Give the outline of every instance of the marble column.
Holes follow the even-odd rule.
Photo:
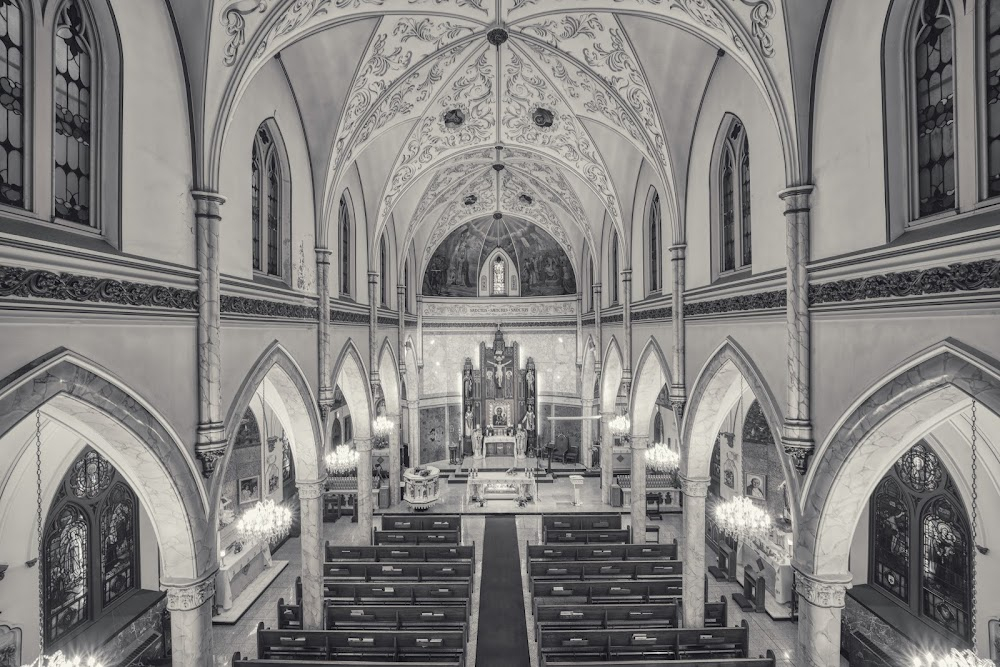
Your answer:
[[[804,474],[814,447],[810,410],[810,331],[808,262],[809,258],[810,198],[814,188],[810,185],[788,188],[778,194],[785,203],[787,276],[786,281],[787,375],[787,393],[786,416],[782,431],[782,442],[784,450],[792,459],[798,472]]]
[[[328,407],[334,404],[334,390],[332,372],[330,329],[330,295],[329,280],[331,251],[325,248],[315,247],[317,266],[317,290],[319,299],[318,316],[318,348],[319,370],[319,391],[318,400],[320,405]]]
[[[594,297],[595,325],[597,342],[596,342],[597,348],[595,358],[595,368],[598,378],[601,376],[604,352],[603,339],[602,312],[602,285],[598,283],[593,284]],[[592,391],[594,388],[585,388],[584,391]]]
[[[377,297],[378,273],[373,271],[368,271],[369,320],[369,362],[370,382],[374,384],[379,382],[377,338],[378,334],[378,308]]]
[[[365,537],[365,544],[371,543],[372,538],[373,517],[374,507],[372,492],[373,487],[372,470],[372,440],[368,438],[355,438],[354,443],[359,456],[357,472],[358,472],[358,520],[362,533]]]
[[[195,191],[191,192],[195,202],[199,311],[198,316],[198,371],[199,405],[196,448],[196,455],[201,462],[203,475],[209,478],[214,471],[216,462],[224,455],[226,442],[222,411],[221,386],[221,313],[219,251],[219,234],[221,221],[220,206],[226,201],[217,192]]]
[[[680,479],[684,502],[683,517],[683,575],[682,579],[683,609],[683,627],[696,628],[704,627],[704,612],[705,598],[704,585],[706,569],[706,544],[705,529],[706,498],[710,479],[690,479],[682,475]]]
[[[215,572],[202,580],[186,585],[174,585],[166,587],[166,608],[170,614],[172,651],[172,664],[176,667],[213,667],[215,660],[212,636],[212,610],[215,591]]]
[[[686,401],[685,348],[684,295],[686,284],[685,264],[686,252],[686,244],[678,244],[670,247],[672,272],[672,290],[671,294],[673,339],[673,352],[672,363],[673,375],[668,393],[670,400],[676,411],[679,410],[678,419],[679,422]]]
[[[648,436],[633,436],[631,447],[632,458],[631,463],[631,511],[632,543],[645,543],[646,525],[646,455],[648,444]]]
[[[300,506],[302,577],[302,595],[303,625],[306,630],[324,630],[323,609],[323,565],[325,558],[322,534],[322,500],[325,483],[323,479],[316,481],[296,481],[299,496]]]
[[[623,361],[622,382],[624,386],[624,393],[626,400],[630,396],[632,380],[632,333],[631,320],[632,298],[632,269],[622,269],[621,274],[623,285],[622,337],[623,343]]]
[[[400,433],[401,429],[400,414],[393,413],[386,416],[394,423],[395,427],[389,437],[389,470],[390,508],[398,503],[400,495],[400,480],[401,458]]]
[[[413,467],[420,465],[420,427],[419,398],[410,398],[408,402],[409,404],[408,416],[409,420],[409,448],[410,466]],[[415,391],[415,388],[407,388],[409,392]],[[408,393],[408,396],[412,395]]]
[[[421,294],[416,294],[417,326],[416,337],[417,345],[416,349],[418,369],[422,368],[424,363],[423,336],[423,298]]]
[[[596,438],[594,435],[594,421],[588,418],[593,414],[595,400],[587,397],[587,391],[584,387],[584,397],[582,401],[581,414],[583,418],[581,426],[581,439],[580,454],[581,460],[587,468],[591,468],[591,447]]]
[[[397,347],[398,369],[401,382],[405,378],[406,370],[406,363],[404,351],[405,340],[406,310],[406,287],[402,284],[397,284]]]
[[[834,575],[811,575],[795,569],[796,591],[799,595],[797,657],[795,664],[799,667],[839,667],[841,663],[840,648],[842,611],[845,605],[845,596],[853,578],[849,573]]]
[[[609,424],[611,419],[615,416],[613,412],[601,413],[601,423],[600,430],[601,436],[600,443],[601,488],[603,502],[606,504],[611,504],[611,487],[613,483],[613,453],[614,439],[610,431]]]
[[[583,303],[583,297],[582,292],[577,294],[576,309],[576,362],[577,366],[582,365],[583,361],[584,347],[582,329]]]

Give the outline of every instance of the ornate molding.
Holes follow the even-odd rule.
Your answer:
[[[672,307],[669,306],[643,310],[633,311],[630,318],[632,322],[648,320],[671,319],[672,317]]]
[[[512,323],[501,323],[500,327],[503,329],[509,329],[516,330],[528,328],[575,328],[576,324],[574,320],[568,320],[554,321],[551,320],[547,321],[528,321]],[[450,328],[460,329],[461,328],[484,328],[497,329],[497,321],[439,322],[424,323],[424,328],[428,331]]]
[[[217,462],[225,455],[225,445],[221,446],[215,446],[203,448],[196,448],[196,456],[202,464],[202,473],[205,478],[210,478],[215,471]]]
[[[604,316],[602,316],[601,321],[602,324],[613,323],[619,323],[623,322],[624,318],[622,313],[617,313],[619,314],[615,314]]]
[[[370,322],[370,316],[367,312],[363,313],[331,309],[330,314],[330,319],[331,323],[336,322],[350,324],[359,324],[368,325]]]
[[[786,289],[742,295],[713,300],[695,302],[691,303],[685,302],[684,307],[684,316],[695,315],[722,314],[733,312],[741,312],[758,310],[781,309],[786,308]]]
[[[811,443],[801,443],[783,442],[783,451],[791,460],[795,469],[800,475],[804,475],[808,469],[809,458],[812,454],[815,446]]]
[[[322,497],[325,487],[325,480],[319,480],[317,481],[307,481],[303,482],[297,481],[296,484],[300,500],[306,500],[317,499]]]
[[[596,318],[593,316],[586,318],[581,319],[581,326],[593,326],[596,322]]]
[[[298,304],[292,304],[275,301],[228,295],[222,295],[220,299],[221,313],[293,319],[303,319],[316,320],[318,316],[318,308],[314,306],[309,306]]]
[[[708,488],[710,483],[710,479],[691,479],[679,474],[679,479],[681,486],[682,492],[686,497],[705,498],[708,493]]]
[[[398,318],[394,317],[380,316],[377,319],[377,325],[398,326],[399,322]]]
[[[554,316],[576,316],[576,304],[575,300],[535,303],[423,303],[423,317],[432,317],[457,318],[464,317],[491,317],[496,318]]]
[[[193,290],[67,273],[55,273],[44,270],[2,266],[0,270],[0,297],[39,298],[81,302],[106,303],[129,306],[152,307],[196,311],[199,301],[197,290]]]
[[[201,581],[184,587],[170,587],[166,589],[167,597],[167,610],[172,612],[179,611],[193,611],[214,598],[215,592],[215,579],[214,574]]]
[[[951,264],[945,267],[935,267],[927,269],[897,272],[809,285],[809,301],[811,306],[832,303],[838,303],[876,299],[972,291],[984,289],[1000,289],[1000,260],[990,259],[971,262]]]
[[[225,28],[228,39],[224,48],[224,65],[229,66],[235,65],[240,48],[246,43],[246,23],[245,16],[254,12],[265,13],[268,8],[267,0],[232,0],[221,10],[221,21]]]
[[[846,591],[851,587],[852,576],[848,574],[819,578],[796,569],[794,571],[796,592],[813,606],[824,608],[842,608],[845,604]]]

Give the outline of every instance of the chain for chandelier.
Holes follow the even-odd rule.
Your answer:
[[[38,568],[38,590],[39,650],[39,659],[44,655],[44,584],[42,570],[42,561],[43,537],[42,526],[43,522],[42,511],[41,449],[41,415],[40,410],[36,410],[35,446],[36,480],[36,505],[37,551],[36,563]]]
[[[974,399],[972,403],[971,424],[971,493],[972,497],[971,510],[971,523],[972,543],[975,548],[971,555],[971,570],[970,574],[971,590],[971,603],[970,626],[972,642],[972,646],[976,647],[977,625],[976,619],[977,601],[977,551],[981,550],[978,544],[977,535],[978,504],[977,467],[978,466],[977,445],[978,430],[977,425],[977,404]]]

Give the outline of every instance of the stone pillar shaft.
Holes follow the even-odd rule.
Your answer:
[[[795,569],[796,590],[799,596],[797,658],[795,664],[804,667],[839,667],[841,663],[840,648],[842,611],[844,607],[846,592],[852,580],[851,574],[843,574],[832,576],[819,576],[809,575]]]
[[[686,245],[681,244],[670,247],[673,284],[671,293],[673,340],[673,375],[669,392],[669,396],[672,404],[683,406],[686,401],[685,354],[686,343],[685,338],[686,331],[684,319],[684,293],[686,286]]]
[[[417,324],[417,346],[415,351],[417,355],[418,370],[422,368],[424,363],[423,336],[423,299],[422,295],[416,294]]]
[[[632,335],[631,320],[632,298],[632,269],[623,269],[621,273],[623,288],[622,336],[623,340],[623,368],[622,381],[625,386],[625,394],[626,398],[630,395],[632,379]]]
[[[583,388],[585,397],[582,401],[581,415],[584,417],[581,428],[581,460],[587,468],[591,468],[591,448],[596,438],[594,436],[594,421],[588,418],[593,414],[594,404],[594,400],[587,398],[587,389]]]
[[[604,352],[603,339],[602,312],[602,285],[596,282],[593,287],[594,291],[594,298],[595,323],[597,342],[597,348],[595,358],[595,368],[598,378],[601,376]],[[585,388],[585,391],[589,390]]]
[[[330,289],[329,285],[330,273],[330,250],[318,247],[315,249],[317,262],[317,289],[319,298],[318,319],[319,399],[320,405],[329,406],[334,403],[334,390],[332,374],[332,364],[330,334]]]
[[[681,476],[681,485],[684,496],[683,527],[684,537],[682,558],[684,565],[682,581],[683,607],[683,622],[685,627],[694,628],[704,627],[705,620],[704,613],[705,598],[704,587],[706,567],[705,553],[706,547],[705,529],[706,499],[709,479],[691,479]]]
[[[369,362],[370,382],[374,384],[379,381],[379,375],[377,355],[376,341],[378,333],[378,308],[377,295],[378,273],[369,270],[368,277],[369,315]]]
[[[577,296],[576,307],[576,363],[579,367],[583,362],[583,355],[584,349],[582,329],[583,307],[583,296],[581,291]]]
[[[324,546],[322,536],[322,499],[325,481],[297,481],[300,504],[301,549],[302,567],[302,593],[303,627],[307,630],[324,630],[323,609],[323,580]]]
[[[398,320],[397,329],[397,352],[400,380],[401,382],[405,376],[406,370],[406,363],[404,351],[405,337],[406,293],[405,285],[399,284],[397,287],[397,316]]]
[[[195,201],[199,308],[198,315],[198,373],[199,405],[196,454],[201,461],[203,474],[208,478],[214,471],[215,463],[225,452],[225,436],[221,403],[221,310],[219,252],[219,233],[221,221],[220,207],[226,200],[215,192],[193,191],[192,195]]]
[[[410,398],[408,414],[409,418],[409,446],[410,466],[415,467],[421,464],[420,447],[420,427],[419,398]],[[408,392],[414,392],[416,388],[408,388]],[[408,396],[412,395],[408,393]]]
[[[166,588],[167,598],[166,607],[170,614],[172,657],[172,664],[179,667],[213,667],[215,663],[212,634],[212,610],[215,591],[215,572],[204,579],[185,586],[170,586]]]
[[[601,483],[602,499],[605,504],[611,504],[611,487],[613,483],[613,453],[614,439],[610,431],[609,425],[610,421],[614,416],[613,412],[601,413],[600,465],[601,467]]]
[[[786,283],[787,371],[787,394],[786,417],[783,427],[782,439],[785,452],[790,455],[800,473],[805,473],[814,446],[810,413],[810,331],[808,262],[809,258],[810,196],[814,188],[810,185],[783,190],[778,196],[785,202],[787,275]]]
[[[632,440],[631,483],[631,511],[632,543],[645,543],[646,527],[646,455],[648,444],[648,436],[634,436]]]
[[[393,423],[396,427],[389,437],[389,471],[390,507],[396,505],[399,499],[401,459],[400,433],[401,429],[400,414],[387,414],[387,416]]]
[[[373,514],[374,510],[372,494],[373,487],[372,472],[372,440],[368,438],[355,438],[355,446],[359,455],[357,472],[358,478],[358,519],[359,525],[368,542],[372,541]]]

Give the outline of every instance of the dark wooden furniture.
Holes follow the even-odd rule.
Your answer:
[[[412,630],[426,629],[458,631],[467,632],[470,606],[466,605],[441,606],[435,605],[414,606],[404,605],[326,605],[324,612],[326,629],[333,630],[365,629]]]
[[[553,529],[546,530],[544,541],[547,544],[572,543],[585,544],[626,544],[631,542],[631,529],[624,529],[567,530]]]
[[[431,545],[375,546],[346,546],[332,545],[326,542],[325,557],[326,562],[339,561],[380,562],[433,562],[460,561],[474,563],[475,557],[475,546],[435,546]]]
[[[460,531],[454,530],[374,530],[373,535],[373,544],[378,545],[389,545],[393,544],[408,545],[457,545],[460,541]]]
[[[526,551],[529,562],[551,560],[561,561],[574,560],[676,560],[678,555],[678,546],[676,538],[672,543],[655,545],[635,544],[618,545],[614,544],[604,545],[535,545],[529,544]]]
[[[372,563],[368,562],[333,561],[324,563],[323,572],[325,581],[357,581],[361,582],[384,581],[425,581],[470,580],[473,575],[472,562],[445,562],[431,563],[425,562],[409,563],[405,562],[393,563],[384,561]]]
[[[432,662],[442,659],[446,662],[460,665],[464,664],[465,633],[460,631],[430,630],[371,630],[367,629],[306,631],[300,630],[266,630],[261,622],[257,630],[257,654],[261,660],[291,660],[358,661],[381,660],[385,662],[408,662],[412,660]]]
[[[616,629],[565,629],[541,630],[538,639],[539,664],[573,663],[579,660],[604,661],[611,663],[629,660],[649,660],[722,659],[749,657],[749,626],[744,619],[740,627],[730,628]]]
[[[388,604],[392,605],[415,604],[466,605],[471,597],[472,589],[472,581],[458,582],[411,583],[407,582],[376,583],[324,582],[324,596],[330,603],[343,604]]]

